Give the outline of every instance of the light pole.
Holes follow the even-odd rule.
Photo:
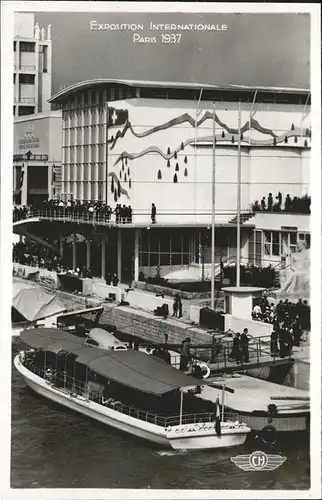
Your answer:
[[[216,168],[215,170],[216,164],[216,139],[215,135],[216,131],[216,122],[215,103],[213,103],[213,144],[212,167],[212,232],[211,249],[212,247],[211,260],[211,309],[214,310],[215,308],[215,178]]]
[[[236,286],[240,288],[240,229],[241,223],[240,219],[241,213],[241,101],[239,101],[238,116],[238,153],[237,176],[237,251],[236,274]]]
[[[106,142],[105,157],[105,200],[106,206],[108,203],[108,134],[109,114],[109,106],[107,102],[106,104],[106,131],[105,138]]]

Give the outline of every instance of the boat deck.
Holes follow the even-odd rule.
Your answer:
[[[232,377],[211,377],[208,381],[220,385],[225,384],[227,389],[231,388],[234,392],[225,391],[224,402],[226,406],[238,412],[245,412],[250,413],[254,411],[267,411],[267,405],[274,404],[282,409],[285,406],[285,411],[292,412],[308,411],[308,409],[300,409],[300,405],[308,407],[309,403],[308,399],[302,399],[296,400],[296,398],[309,398],[309,392],[277,384],[245,375],[236,375]],[[196,397],[215,402],[218,395],[221,402],[222,392],[220,389],[205,385],[201,394]],[[284,398],[282,399],[273,399],[275,398]],[[287,408],[293,407],[293,410]]]

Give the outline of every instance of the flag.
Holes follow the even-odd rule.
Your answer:
[[[55,165],[53,165],[52,168],[52,184],[56,183],[55,182]]]
[[[108,107],[108,125],[109,127],[114,126],[118,126],[122,125],[128,121],[128,110],[121,109],[117,109],[112,107]]]
[[[221,434],[221,430],[220,413],[220,409],[219,398],[217,395],[215,406],[215,427],[216,433],[220,438]]]
[[[21,191],[23,186],[24,178],[24,165],[21,170],[20,179],[20,184],[18,190],[19,191]]]

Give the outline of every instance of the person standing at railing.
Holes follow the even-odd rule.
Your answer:
[[[233,345],[231,353],[229,357],[229,360],[236,360],[237,364],[240,364],[241,355],[240,346],[240,333],[237,332],[234,337],[233,340]]]
[[[191,338],[187,337],[182,343],[181,351],[180,356],[180,371],[186,371],[191,357],[190,352]]]
[[[246,328],[244,328],[243,332],[241,335],[240,341],[241,353],[241,361],[245,363],[248,363],[249,361],[249,344],[248,329]]]
[[[270,347],[271,355],[272,356],[277,356],[278,354],[278,334],[276,330],[275,331],[275,327],[271,333]]]

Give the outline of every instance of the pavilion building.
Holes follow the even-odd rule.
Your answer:
[[[238,110],[241,105],[241,183],[241,263],[260,266],[279,265],[282,257],[294,252],[298,238],[310,245],[309,213],[291,213],[264,211],[253,214],[252,205],[264,199],[267,208],[270,192],[276,205],[278,193],[282,195],[282,209],[287,194],[299,198],[310,194],[310,157],[311,137],[310,114],[310,91],[306,89],[219,87],[202,84],[100,79],[82,82],[63,89],[50,98],[50,102],[62,107],[62,158],[60,196],[63,200],[100,200],[114,208],[118,204],[132,207],[132,223],[95,228],[102,241],[101,275],[116,271],[122,280],[138,279],[141,272],[145,277],[157,275],[174,279],[202,279],[210,276],[211,256],[212,183],[215,179],[215,251],[217,264],[235,263],[237,250],[237,222]],[[151,203],[156,205],[156,223],[151,222]],[[213,150],[215,134],[215,169],[213,169]],[[213,102],[215,106],[215,127],[213,127]]]

